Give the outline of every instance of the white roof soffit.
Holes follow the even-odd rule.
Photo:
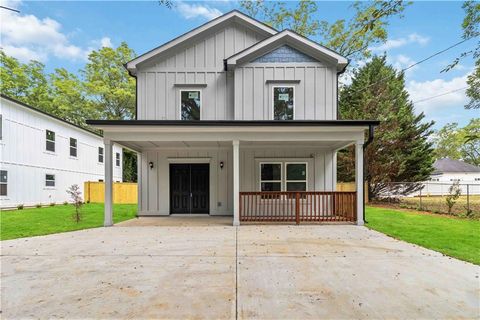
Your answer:
[[[242,24],[267,35],[273,35],[279,32],[263,23],[248,16],[236,10],[233,10],[206,23],[152,50],[126,63],[125,66],[131,73],[135,74],[137,65],[163,53],[168,50],[205,32],[214,27],[227,22],[231,20]]]
[[[334,51],[323,46],[290,30],[284,30],[240,52],[233,55],[226,59],[228,68],[233,68],[237,65],[246,63],[267,53],[282,45],[286,44],[308,55],[321,61],[323,60],[337,65],[337,70],[343,70],[348,63],[348,59],[342,56]]]

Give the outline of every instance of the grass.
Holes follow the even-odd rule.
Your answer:
[[[420,214],[387,208],[371,207],[367,207],[366,213],[367,227],[386,234],[395,238],[419,245],[442,253],[449,256],[480,265],[480,220],[462,219],[424,214]]]
[[[83,218],[81,222],[77,223],[73,220],[74,207],[71,205],[58,205],[50,207],[35,208],[19,210],[5,211],[0,211],[0,239],[3,240],[42,235],[99,227],[103,225],[103,204],[97,203],[91,203],[83,205],[82,210]],[[134,218],[137,210],[137,204],[115,204],[113,218],[115,223]]]
[[[414,208],[415,209],[420,208],[420,202],[423,210],[427,210],[436,212],[441,213],[448,213],[448,208],[446,204],[446,196],[423,196],[421,199],[421,203],[419,197],[407,197],[401,198],[400,204],[410,208]],[[459,216],[466,215],[467,211],[467,196],[461,195],[456,201],[452,209],[452,213]],[[469,207],[472,212],[473,216],[480,216],[480,195],[471,195],[469,198]]]

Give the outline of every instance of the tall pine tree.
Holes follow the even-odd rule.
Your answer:
[[[375,139],[365,152],[367,172],[366,176],[369,186],[370,195],[375,198],[391,188],[391,182],[403,182],[410,181],[415,182],[427,180],[433,170],[432,165],[434,160],[432,145],[428,140],[433,122],[424,122],[424,113],[415,114],[413,105],[405,88],[405,82],[403,73],[399,73],[391,66],[387,65],[385,56],[381,57],[375,57],[365,65],[354,72],[352,83],[340,90],[340,115],[342,119],[373,119],[380,120],[381,124],[375,129]],[[339,153],[338,158],[338,181],[352,181],[354,177],[354,158],[353,149],[349,148]],[[407,191],[419,186],[414,184]]]

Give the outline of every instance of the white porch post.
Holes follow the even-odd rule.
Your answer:
[[[240,183],[239,178],[240,180],[239,163],[239,140],[232,140],[233,148],[233,226],[240,226],[239,215],[240,211],[239,204],[239,187]]]
[[[355,145],[355,177],[357,196],[357,225],[364,225],[364,221],[363,200],[364,202],[363,193],[364,186],[363,167],[363,141],[361,142],[357,141]]]
[[[112,220],[113,212],[112,204],[113,196],[113,155],[112,142],[108,139],[104,139],[104,143],[105,149],[104,151],[105,159],[104,163],[105,173],[104,181],[105,185],[105,190],[104,195],[105,193],[104,206],[104,227],[113,226],[113,218]]]
[[[137,218],[140,214],[141,216],[142,208],[142,194],[141,190],[142,186],[142,161],[143,161],[141,152],[137,152]]]

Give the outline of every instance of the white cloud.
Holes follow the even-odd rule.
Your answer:
[[[111,47],[109,48],[113,47],[113,45],[110,38],[108,37],[102,37],[104,38],[100,39],[100,46],[103,47]]]
[[[390,50],[396,48],[402,47],[409,44],[414,44],[425,45],[429,42],[430,38],[420,35],[416,33],[412,33],[406,37],[404,37],[396,39],[390,39],[385,42],[385,43],[375,47],[370,48],[370,50],[377,52],[382,52]]]
[[[387,62],[393,66],[393,67],[399,71],[404,69],[416,63],[416,61],[415,61],[409,57],[402,54],[398,54],[398,55],[391,56],[387,56]],[[406,72],[410,72],[417,69],[418,67],[419,66],[414,66],[407,70]]]
[[[431,115],[433,117],[436,112],[446,108],[452,108],[465,105],[467,101],[465,90],[461,90],[443,95],[442,94],[466,87],[466,82],[468,75],[468,73],[463,76],[454,78],[450,80],[438,79],[422,82],[418,82],[413,80],[408,82],[407,87],[411,100],[415,102],[415,110],[418,112],[424,112]],[[439,95],[441,96],[425,101],[420,101],[426,98],[432,97]]]
[[[85,48],[72,44],[66,35],[61,31],[62,25],[55,20],[48,18],[40,19],[33,15],[24,15],[6,10],[0,10],[1,28],[0,33],[3,50],[9,55],[14,57],[24,62],[34,59],[43,62],[47,61],[49,56],[52,55],[58,58],[70,60],[85,60],[92,48]],[[111,46],[111,42],[109,38],[105,37],[97,41],[98,45],[95,47],[106,46]],[[19,6],[18,2],[13,3],[7,2],[10,7]]]
[[[190,4],[183,2],[178,1],[176,6],[176,10],[184,17],[188,19],[200,17],[210,20],[222,15],[221,11],[215,8],[212,8],[206,5],[194,4]]]

